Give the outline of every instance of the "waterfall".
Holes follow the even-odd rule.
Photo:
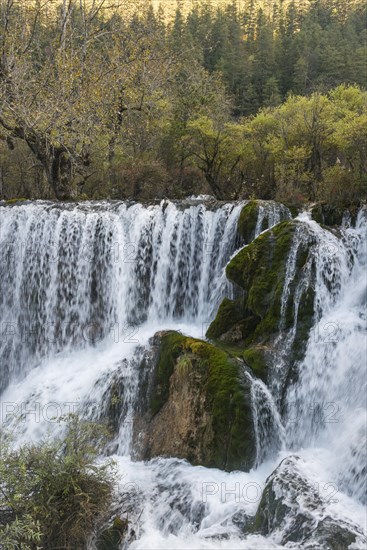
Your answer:
[[[272,201],[258,201],[258,216],[256,225],[255,230],[255,238],[260,235],[261,232],[276,225],[283,220],[290,219],[291,215],[289,209],[283,205]]]
[[[122,403],[116,420],[116,437],[110,448],[123,480],[120,493],[125,494],[131,485],[142,512],[136,540],[128,550],[147,548],[196,549],[200,548],[259,549],[284,548],[276,538],[243,534],[260,501],[266,480],[282,458],[293,451],[302,456],[305,471],[321,480],[337,482],[339,503],[330,512],[363,522],[360,502],[366,502],[366,428],[366,266],[366,210],[361,210],[354,225],[346,217],[342,228],[327,230],[311,220],[307,212],[297,217],[297,227],[287,261],[285,283],[282,290],[278,345],[268,386],[249,373],[257,450],[256,467],[250,472],[227,472],[191,465],[175,458],[159,458],[146,463],[131,461],[132,420],[141,379],[141,361],[150,351],[150,339],[157,330],[172,329],[203,339],[222,299],[235,291],[225,278],[225,266],[242,243],[236,229],[243,202],[223,204],[202,198],[178,202],[163,201],[158,204],[103,202],[61,205],[46,202],[0,207],[0,369],[1,422],[15,430],[18,443],[41,439],[47,432],[61,429],[54,419],[75,409],[95,420],[109,414],[111,391],[117,379],[121,382],[115,398]],[[294,366],[297,376],[282,397],[286,410],[280,412],[281,390],[284,386],[284,366],[297,334],[300,303],[305,292],[312,289],[316,316],[301,359]],[[288,209],[275,203],[260,202],[255,235],[290,217]],[[301,274],[296,262],[307,247],[308,253]],[[285,326],[291,316],[293,326]]]
[[[367,213],[364,208],[359,213],[355,227],[342,227],[340,235],[336,235],[304,217],[305,222],[318,239],[313,251],[316,267],[315,299],[316,303],[316,319],[308,341],[305,356],[298,368],[299,380],[288,392],[288,445],[295,449],[301,446],[325,446],[331,449],[334,474],[339,484],[351,495],[367,501],[366,486],[366,400],[367,384],[366,355],[367,255]]]
[[[278,451],[285,448],[285,432],[281,417],[278,410],[272,394],[264,383],[259,379],[253,379],[252,377],[251,393],[254,415],[254,426],[256,442],[256,466],[261,465],[265,460],[275,456]]]
[[[137,326],[144,322],[153,324],[163,320],[180,320],[203,325],[203,334],[224,295],[231,291],[224,275],[224,268],[235,248],[237,238],[236,225],[241,207],[240,203],[212,207],[198,203],[185,206],[163,201],[158,205],[90,203],[81,205],[60,207],[51,203],[38,203],[1,209],[0,245],[0,308],[1,330],[0,353],[3,386],[13,376],[37,364],[42,357],[67,349],[72,350],[101,341],[110,333],[115,340],[132,336]]]

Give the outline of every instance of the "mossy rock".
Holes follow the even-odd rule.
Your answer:
[[[207,337],[213,339],[218,338],[229,330],[237,323],[241,320],[241,313],[235,301],[233,301],[225,297],[220,306],[215,319],[211,324],[207,332]]]
[[[207,338],[211,340],[222,349],[231,350],[235,356],[242,356],[242,354],[236,351],[236,347],[242,347],[249,343],[256,328],[260,321],[260,318],[250,313],[247,317],[242,318],[243,308],[243,299],[238,299],[234,301],[225,298],[219,308],[216,316],[209,328],[206,334]]]
[[[253,200],[247,203],[243,208],[240,215],[238,222],[238,228],[239,232],[243,239],[245,244],[250,243],[255,237],[255,233],[259,212],[259,201]]]
[[[242,361],[231,356],[223,350],[207,342],[184,336],[176,332],[169,331],[159,335],[160,343],[160,352],[154,369],[148,402],[148,410],[137,422],[137,440],[141,446],[137,458],[149,459],[155,456],[168,456],[186,459],[193,464],[219,468],[229,471],[236,470],[248,470],[254,465],[256,450],[251,402],[251,383],[245,372],[245,365]]]
[[[230,345],[233,354],[243,358],[256,376],[267,382],[274,355],[288,333],[295,328],[292,338],[293,342],[286,359],[287,364],[284,378],[286,385],[297,378],[296,364],[303,356],[314,317],[314,301],[315,297],[313,283],[315,272],[314,258],[310,251],[315,242],[315,237],[304,224],[295,220],[287,220],[264,232],[232,258],[226,269],[227,278],[236,285],[238,298],[232,301],[225,298],[219,309],[216,317],[208,329],[207,336],[215,341],[216,345],[225,347]],[[286,275],[291,250],[294,255],[292,259],[292,278],[286,283]],[[293,297],[300,295],[297,309]],[[282,305],[285,287],[287,290],[286,299]]]
[[[23,202],[28,201],[29,201],[29,199],[23,198],[10,198],[12,199],[8,199],[5,201],[6,205],[12,205]]]
[[[262,381],[266,383],[268,378],[269,364],[270,366],[269,355],[271,354],[271,350],[264,346],[253,346],[248,348],[243,352],[243,356],[246,362],[256,377],[261,379]]]
[[[264,231],[269,228],[269,224],[275,222],[270,222],[274,209],[278,210],[279,219],[288,219],[292,214],[289,208],[282,204],[273,201],[255,200],[251,200],[244,205],[240,214],[238,222],[238,230],[243,240],[243,244],[250,244],[255,238],[260,212],[260,207],[263,211],[262,220],[258,231]]]
[[[288,257],[298,225],[296,221],[284,221],[261,235],[236,255],[227,266],[226,273],[229,280],[235,283],[244,290],[244,307],[245,311],[243,317],[253,314],[260,319],[260,323],[256,326],[255,332],[256,336],[276,333],[280,321],[281,299],[285,281]]]
[[[169,382],[177,360],[181,352],[181,348],[184,338],[181,334],[174,331],[168,331],[161,340],[158,363],[155,372],[155,378],[153,383],[154,391],[151,395],[150,407],[153,415],[157,414],[168,398],[169,394]]]

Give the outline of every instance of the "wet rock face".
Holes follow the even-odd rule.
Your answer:
[[[291,216],[289,209],[282,204],[272,201],[252,200],[245,204],[241,212],[238,222],[238,230],[244,244],[248,244],[254,240],[259,234],[261,232],[280,222],[290,218]]]
[[[317,489],[317,484],[313,485],[311,481],[304,476],[299,466],[301,459],[295,455],[285,458],[268,479],[254,521],[252,531],[266,536],[273,535],[282,544],[301,543],[303,548],[329,550],[345,550],[355,541],[367,543],[367,541],[358,527],[354,524],[331,517],[328,513],[326,503],[321,497]]]
[[[141,518],[145,503],[146,496],[138,486],[134,483],[126,483],[126,485],[122,485],[122,491],[118,494],[111,511],[109,519],[104,526],[95,536],[93,542],[95,550],[119,550],[128,548],[136,539],[141,529]]]
[[[362,533],[355,532],[355,527],[345,522],[339,520],[337,521],[330,517],[326,517],[320,521],[314,531],[308,539],[306,539],[304,547],[307,550],[315,549],[336,550],[343,550],[350,547],[354,543],[358,541],[358,546],[366,548],[367,540]]]
[[[139,401],[139,407],[134,419],[134,449],[136,459],[149,459],[159,456],[167,456],[187,459],[191,464],[222,468],[229,471],[239,469],[248,470],[253,466],[256,454],[251,402],[251,381],[245,376],[243,362],[231,358],[223,351],[208,343],[173,332],[158,333],[153,340],[153,345],[156,349],[154,361],[147,380],[140,386],[148,392]]]
[[[262,234],[237,254],[229,263],[226,270],[227,277],[240,292],[235,300],[224,299],[214,320],[207,331],[207,336],[217,342],[236,347],[257,376],[266,381],[268,368],[271,363],[271,358],[278,348],[284,347],[284,342],[290,333],[292,340],[288,356],[290,366],[301,357],[314,317],[314,290],[315,268],[312,252],[315,238],[305,225],[297,221],[289,220],[280,223]]]
[[[258,320],[252,324],[253,332],[249,331],[243,334],[245,340],[249,340],[269,337],[281,329],[280,323],[282,320],[284,328],[289,328],[295,319],[291,301],[285,304],[284,291],[289,283],[288,296],[294,295],[307,261],[311,242],[307,239],[301,239],[299,233],[306,230],[298,222],[287,221],[279,224],[274,228],[261,235],[253,242],[238,253],[227,266],[226,272],[228,279],[243,289],[242,314],[245,322],[250,316]],[[294,251],[295,258],[292,273],[288,272],[290,260],[290,254]],[[287,308],[282,311],[283,304]]]
[[[271,475],[268,479],[255,519],[254,529],[265,536],[278,531],[283,532],[282,536],[288,541],[294,541],[303,540],[313,521],[312,511],[322,508],[322,502],[317,493],[300,474],[297,465],[298,457],[294,456],[285,459]]]
[[[328,204],[319,203],[314,205],[311,209],[311,218],[320,224],[331,227],[340,226],[342,225],[344,219],[349,219],[355,221],[358,208],[352,206],[346,207],[340,207]]]

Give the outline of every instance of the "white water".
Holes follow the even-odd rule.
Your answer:
[[[366,480],[367,449],[366,444],[367,344],[366,306],[367,302],[367,229],[366,210],[360,212],[355,228],[344,228],[342,240],[322,229],[313,221],[303,218],[317,238],[316,257],[317,319],[309,339],[305,356],[299,368],[300,376],[299,381],[288,394],[288,401],[292,406],[292,421],[288,423],[289,444],[294,448],[302,447],[321,446],[330,450],[330,470],[336,483],[352,496],[367,501]]]
[[[283,220],[291,218],[290,212],[284,205],[277,203],[273,201],[258,201],[258,214],[257,223],[255,229],[255,238],[260,235],[261,232],[276,225]]]
[[[313,332],[328,340],[320,342],[311,334],[298,383],[287,397],[289,412],[285,435],[272,394],[260,381],[253,384],[253,400],[257,404],[257,436],[261,443],[258,449],[258,467],[255,471],[226,473],[219,470],[196,467],[175,459],[158,459],[145,464],[130,460],[131,418],[138,377],[134,358],[157,330],[173,328],[203,339],[208,324],[223,296],[232,292],[224,277],[224,267],[237,246],[235,226],[242,205],[230,204],[213,209],[201,204],[179,206],[171,203],[152,206],[101,203],[61,208],[47,203],[1,208],[0,240],[1,244],[0,317],[3,324],[0,352],[4,390],[1,396],[1,421],[17,433],[18,443],[39,439],[61,427],[54,421],[61,415],[78,408],[93,417],[103,410],[103,397],[115,373],[122,372],[126,383],[126,414],[119,433],[116,459],[121,476],[122,492],[128,486],[144,497],[138,537],[130,549],[182,549],[215,548],[264,550],[282,547],[277,540],[256,536],[241,538],[236,516],[240,513],[251,515],[255,513],[266,478],[286,454],[285,443],[302,458],[304,472],[327,498],[331,489],[336,490],[336,498],[327,499],[327,511],[331,516],[352,520],[364,527],[363,488],[363,449],[361,433],[365,427],[365,374],[366,222],[361,214],[356,229],[345,229],[343,242],[304,216],[300,218],[305,230],[312,232],[317,242],[314,248],[317,266],[316,294],[318,319]],[[266,456],[264,417],[274,407],[271,421],[277,424],[283,446],[279,456],[260,463]],[[341,411],[337,423],[320,422],[320,416],[312,414],[315,403],[330,420],[337,412],[328,408],[331,402]],[[330,326],[338,333],[337,339],[329,342]],[[294,262],[290,258],[287,280],[291,281]],[[22,415],[15,426],[13,413]],[[284,301],[292,299],[285,287]]]
[[[3,379],[10,378],[35,365],[39,359],[65,349],[73,350],[101,340],[110,334],[114,340],[133,340],[136,327],[147,320],[152,325],[160,322],[181,319],[203,327],[204,332],[225,293],[230,291],[223,269],[236,246],[236,224],[241,204],[228,204],[216,209],[210,209],[199,203],[185,208],[163,201],[160,205],[150,206],[103,203],[61,208],[54,204],[42,203],[1,209],[0,239],[2,244],[0,251],[1,278],[0,283],[0,318],[2,322],[2,337],[0,345],[0,358],[3,365]]]

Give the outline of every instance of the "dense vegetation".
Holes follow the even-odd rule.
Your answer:
[[[367,108],[366,81],[366,4],[357,0],[274,1],[265,3],[254,0],[221,4],[217,9],[205,1],[192,3],[190,10],[179,7],[172,18],[167,17],[162,7],[155,11],[149,2],[122,0],[118,1],[34,0],[2,0],[0,27],[0,197],[107,198],[180,196],[207,191],[221,198],[250,197],[270,198],[295,203],[313,200],[352,202],[365,196],[367,166],[366,137]]]
[[[64,437],[14,449],[5,434],[0,434],[0,547],[9,550],[35,550],[39,548],[59,548],[68,549],[85,548],[92,535],[102,526],[108,516],[115,479],[111,462],[96,467],[95,458],[101,450],[105,435],[104,430],[94,424],[82,421],[76,416],[70,416],[67,420],[67,428]]]

